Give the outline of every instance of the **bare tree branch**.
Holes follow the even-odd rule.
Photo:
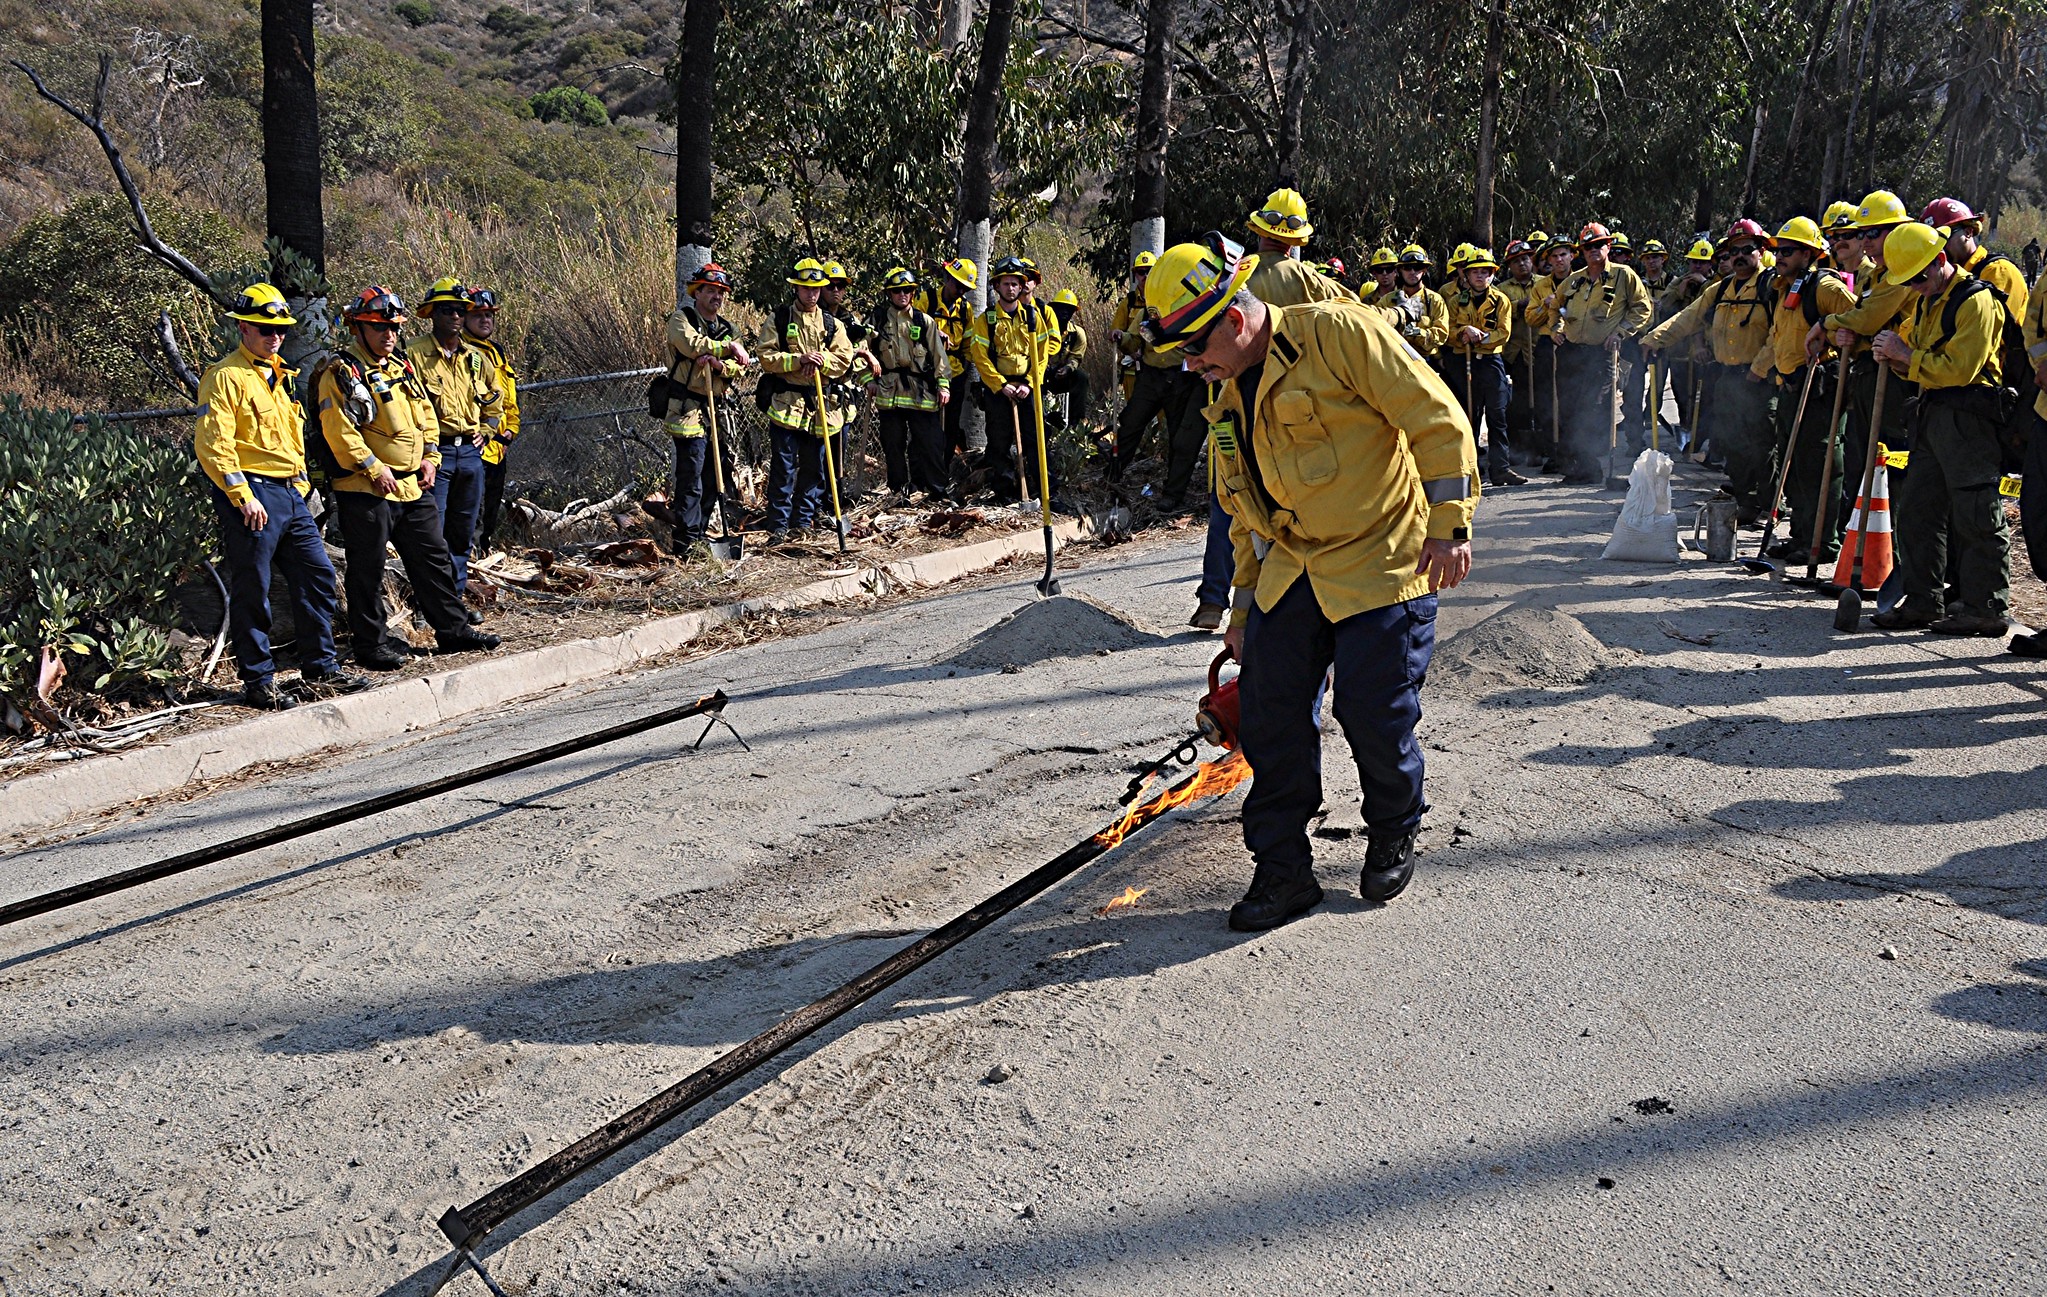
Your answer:
[[[1269,154],[1273,148],[1271,133],[1261,113],[1240,90],[1183,49],[1175,48],[1172,52],[1174,62],[1233,108],[1242,125],[1255,136]],[[1143,50],[1135,44],[1071,22],[1050,13],[1040,13],[1038,21],[1058,29],[1056,33],[1073,37],[1089,43],[1141,58]]]
[[[35,70],[19,59],[9,61],[31,80],[39,96],[87,127],[96,137],[132,210],[136,240],[141,249],[200,289],[223,310],[232,310],[232,301],[216,290],[209,277],[180,252],[166,244],[156,233],[144,207],[140,192],[104,122],[105,95],[112,66],[111,55],[101,54],[91,113],[87,113],[49,90]]]
[[[199,380],[183,357],[173,331],[171,313],[167,308],[160,313],[154,332],[175,377],[188,393],[196,397],[199,386]]]

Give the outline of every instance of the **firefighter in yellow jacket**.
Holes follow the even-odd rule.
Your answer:
[[[387,544],[396,549],[413,589],[415,604],[434,631],[442,652],[495,648],[500,639],[471,628],[457,588],[439,512],[429,494],[441,461],[439,420],[429,390],[410,358],[398,346],[399,331],[407,319],[402,302],[385,288],[376,285],[364,290],[342,313],[353,339],[321,367],[315,388],[321,437],[334,473],[334,496],[347,562],[345,586],[354,657],[359,664],[377,670],[394,670],[409,660],[409,644],[389,628],[381,589]]]
[[[1881,417],[1880,442],[1888,449],[1908,449],[1910,438],[1904,411],[1913,392],[1907,379],[1894,372],[1886,380],[1886,394],[1881,412],[1875,408],[1878,363],[1871,348],[1876,335],[1908,327],[1915,299],[1911,289],[1889,282],[1884,272],[1884,245],[1888,233],[1910,220],[1901,200],[1891,191],[1879,190],[1867,194],[1852,214],[1852,229],[1859,244],[1859,260],[1851,267],[1858,296],[1854,308],[1827,315],[1808,332],[1808,354],[1816,354],[1828,342],[1850,354],[1848,406],[1850,435],[1844,437],[1844,474],[1859,486],[1867,430],[1873,418]],[[1901,555],[1909,540],[1900,533],[1893,537]]]
[[[1650,352],[1703,332],[1712,352],[1711,391],[1706,400],[1713,419],[1703,433],[1725,458],[1730,493],[1735,497],[1739,524],[1752,526],[1768,507],[1774,486],[1773,461],[1778,394],[1773,384],[1752,368],[1759,352],[1767,348],[1774,315],[1773,273],[1762,270],[1761,259],[1768,236],[1756,222],[1745,218],[1734,222],[1719,245],[1730,257],[1730,275],[1708,286],[1683,312],[1653,329],[1641,342]]]
[[[483,483],[481,510],[475,548],[482,553],[490,552],[502,507],[508,447],[521,431],[517,391],[518,376],[507,352],[495,341],[501,297],[494,289],[470,287],[469,302],[463,323],[463,340],[483,354],[492,367],[501,398],[498,429],[487,438],[481,452]]]
[[[1815,524],[1820,524],[1820,557],[1829,562],[1839,553],[1842,485],[1840,446],[1829,430],[1838,372],[1831,347],[1816,357],[1808,355],[1806,341],[1810,326],[1827,314],[1853,307],[1854,297],[1837,271],[1822,264],[1826,250],[1819,227],[1810,218],[1799,216],[1785,221],[1770,241],[1779,261],[1773,278],[1774,314],[1767,340],[1752,360],[1751,371],[1777,388],[1776,462],[1791,456],[1786,485],[1787,538],[1770,551],[1773,558],[1803,557],[1811,553]],[[1833,458],[1828,500],[1822,504],[1818,493],[1831,442]],[[1808,363],[1815,367],[1802,421],[1795,424]]]
[[[1512,380],[1503,358],[1514,336],[1515,307],[1510,297],[1492,283],[1498,267],[1489,249],[1469,248],[1453,285],[1446,285],[1445,299],[1449,334],[1441,359],[1443,376],[1453,393],[1459,396],[1475,437],[1483,421],[1487,443],[1486,467],[1488,484],[1496,486],[1523,485],[1529,479],[1514,471],[1508,461],[1509,437],[1507,414]]]
[[[1304,199],[1295,189],[1281,188],[1270,193],[1261,208],[1247,216],[1247,229],[1257,240],[1257,266],[1250,287],[1253,293],[1268,304],[1279,305],[1354,297],[1346,287],[1303,260],[1304,249],[1313,233]]]
[[[828,398],[821,413],[818,406],[817,380],[821,376],[826,386],[847,374],[854,362],[854,346],[844,325],[821,309],[821,296],[830,281],[821,262],[807,257],[799,260],[786,280],[793,290],[792,300],[777,308],[764,323],[755,351],[762,372],[756,402],[764,401],[773,450],[766,511],[770,545],[783,545],[792,533],[807,530],[823,516],[827,494],[825,437],[834,437],[834,455],[842,445],[840,412]]]
[[[1617,408],[1620,353],[1628,340],[1639,337],[1648,326],[1654,307],[1635,270],[1608,260],[1613,236],[1598,222],[1582,226],[1575,248],[1586,264],[1566,276],[1551,296],[1547,307],[1555,317],[1549,328],[1557,350],[1564,481],[1584,485],[1604,481],[1603,460],[1608,453]]]
[[[2047,582],[2047,273],[2043,273],[2030,287],[2022,330],[2034,393],[2031,403],[2032,421],[2023,451],[2020,499],[2021,525],[2030,564],[2036,576]],[[2047,657],[2047,631],[2013,636],[2007,645],[2009,652],[2026,657]],[[2021,375],[2005,375],[2005,381],[2023,394],[2027,391]]]
[[[296,654],[303,680],[347,693],[368,683],[339,669],[334,644],[336,577],[305,499],[309,489],[302,440],[302,420],[289,369],[277,355],[286,333],[296,323],[281,292],[265,282],[243,289],[230,313],[242,341],[237,350],[208,368],[201,379],[193,448],[210,485],[208,494],[217,518],[229,594],[228,623],[245,705],[267,711],[295,707],[297,698],[276,689],[270,631],[273,563],[284,570],[291,587],[296,625]]]
[[[1006,256],[991,263],[990,278],[996,296],[978,321],[969,341],[969,358],[982,382],[979,395],[990,422],[988,462],[992,472],[991,483],[1004,499],[1019,489],[1019,475],[1035,470],[1035,456],[1026,452],[1023,465],[1015,462],[1019,440],[1035,445],[1036,402],[1041,399],[1043,378],[1057,347],[1035,305],[1024,297],[1032,268],[1019,257]]]
[[[1447,308],[1441,296],[1424,282],[1431,262],[1422,246],[1410,243],[1399,252],[1394,286],[1391,292],[1378,295],[1372,304],[1391,313],[1397,330],[1433,368],[1437,365],[1436,356],[1449,335]]]
[[[1916,295],[1909,342],[1895,330],[1881,333],[1871,343],[1878,360],[1918,386],[1921,398],[1914,404],[1910,471],[1905,474],[1897,506],[1898,558],[1905,594],[1891,610],[1875,614],[1874,624],[1885,629],[1925,628],[1937,633],[2001,638],[2007,634],[2010,596],[2009,530],[2000,493],[2003,409],[2000,349],[2006,310],[1986,282],[1948,261],[1945,233],[1913,221],[1893,228],[1884,242],[1885,282],[1909,289]],[[1954,603],[1945,596],[1950,570],[1954,575]]]
[[[1135,363],[1130,390],[1118,420],[1111,478],[1116,481],[1141,452],[1143,436],[1155,418],[1163,418],[1166,473],[1159,502],[1169,510],[1182,507],[1207,434],[1201,411],[1203,392],[1201,383],[1179,365],[1177,358],[1147,343],[1138,327],[1155,267],[1133,265],[1133,291],[1117,314],[1115,330],[1122,333],[1121,348]]]
[[[407,352],[435,407],[440,435],[440,463],[430,488],[442,516],[443,532],[454,567],[458,595],[466,593],[467,572],[483,501],[482,447],[500,428],[502,399],[493,364],[464,340],[463,322],[468,312],[468,291],[457,278],[446,277],[433,284],[421,306],[430,319],[431,334],[413,341]],[[481,620],[481,614],[471,609],[466,618],[473,624]]]
[[[1257,774],[1243,812],[1243,833],[1257,868],[1250,889],[1229,915],[1232,928],[1254,931],[1283,923],[1321,902],[1306,825],[1323,801],[1315,701],[1327,669],[1335,669],[1334,710],[1358,762],[1369,841],[1360,885],[1368,901],[1389,902],[1412,877],[1414,841],[1423,809],[1423,759],[1415,736],[1420,688],[1433,649],[1437,590],[1456,586],[1468,574],[1477,467],[1469,426],[1448,389],[1382,314],[1346,300],[1270,308],[1246,289],[1256,261],[1227,242],[1220,249],[1181,243],[1162,256],[1147,288],[1146,336],[1222,391],[1205,413],[1215,429],[1218,481],[1234,525],[1234,607],[1227,639],[1241,661],[1241,748]]]
[[[874,390],[888,489],[904,495],[913,489],[935,498],[949,493],[943,414],[951,399],[951,372],[945,337],[933,316],[914,305],[918,277],[905,266],[892,267],[883,277],[884,302],[871,320],[870,340],[881,371]]]
[[[693,558],[707,554],[708,525],[713,512],[731,505],[717,494],[719,477],[729,475],[730,406],[725,404],[733,382],[752,361],[733,323],[721,313],[733,286],[730,274],[714,262],[706,262],[685,285],[689,299],[672,312],[667,323],[668,396],[663,425],[671,440],[674,483],[671,499],[672,543],[676,553]],[[720,402],[719,451],[726,454],[723,465],[713,460],[710,418],[712,400]]]
[[[967,356],[967,344],[972,332],[972,305],[970,295],[979,282],[979,269],[973,261],[956,257],[942,263],[937,274],[926,276],[913,300],[913,306],[931,315],[943,337],[949,372],[948,396],[943,406],[943,427],[947,457],[954,453],[977,461],[986,451],[986,433],[972,394],[979,381]]]

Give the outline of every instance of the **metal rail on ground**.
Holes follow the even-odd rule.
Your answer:
[[[484,1237],[511,1217],[672,1120],[1108,852],[1174,808],[1232,789],[1249,771],[1240,753],[1233,753],[1126,812],[1117,825],[1093,835],[827,995],[802,1008],[663,1091],[467,1205],[450,1208],[437,1223],[456,1251],[433,1291],[438,1291],[465,1266],[473,1267],[494,1292],[499,1291],[473,1250]]]
[[[692,702],[525,753],[344,805],[149,864],[0,906],[0,927],[115,893],[411,803],[693,717],[707,715],[712,719],[692,747],[700,746],[712,727],[722,722],[728,696],[721,690]]]

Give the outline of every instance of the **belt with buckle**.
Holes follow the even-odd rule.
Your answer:
[[[478,439],[468,435],[461,435],[450,438],[442,438],[439,442],[440,447],[457,447],[477,444]]]

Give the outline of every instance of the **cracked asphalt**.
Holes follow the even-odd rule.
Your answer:
[[[1232,795],[1186,808],[646,1143],[509,1222],[482,1251],[508,1293],[1017,1293],[2046,1293],[2047,849],[2040,671],[1985,641],[1830,632],[1831,603],[1692,559],[1675,570],[1597,562],[1619,496],[1551,486],[1504,491],[1483,503],[1476,577],[1444,602],[1443,643],[1498,612],[1555,609],[1597,637],[1606,665],[1576,683],[1533,687],[1550,648],[1501,636],[1497,659],[1434,674],[1424,698],[1432,807],[1415,887],[1389,908],[1359,902],[1356,784],[1339,734],[1327,737],[1328,816],[1316,829],[1326,906],[1274,934],[1229,934],[1221,915],[1247,879]],[[938,660],[1033,594],[1008,578],[521,706],[502,715],[222,791],[0,864],[0,897],[16,897],[600,726],[723,686],[747,743],[678,726],[0,932],[0,1210],[0,1293],[423,1293],[445,1267],[436,1218],[616,1115],[1107,823],[1131,769],[1187,732],[1214,641],[1175,630],[1190,609],[1200,540],[1185,534],[1081,552],[1066,584],[1162,632],[1142,647],[970,673]],[[1099,913],[1126,886],[1148,889],[1136,906]]]

